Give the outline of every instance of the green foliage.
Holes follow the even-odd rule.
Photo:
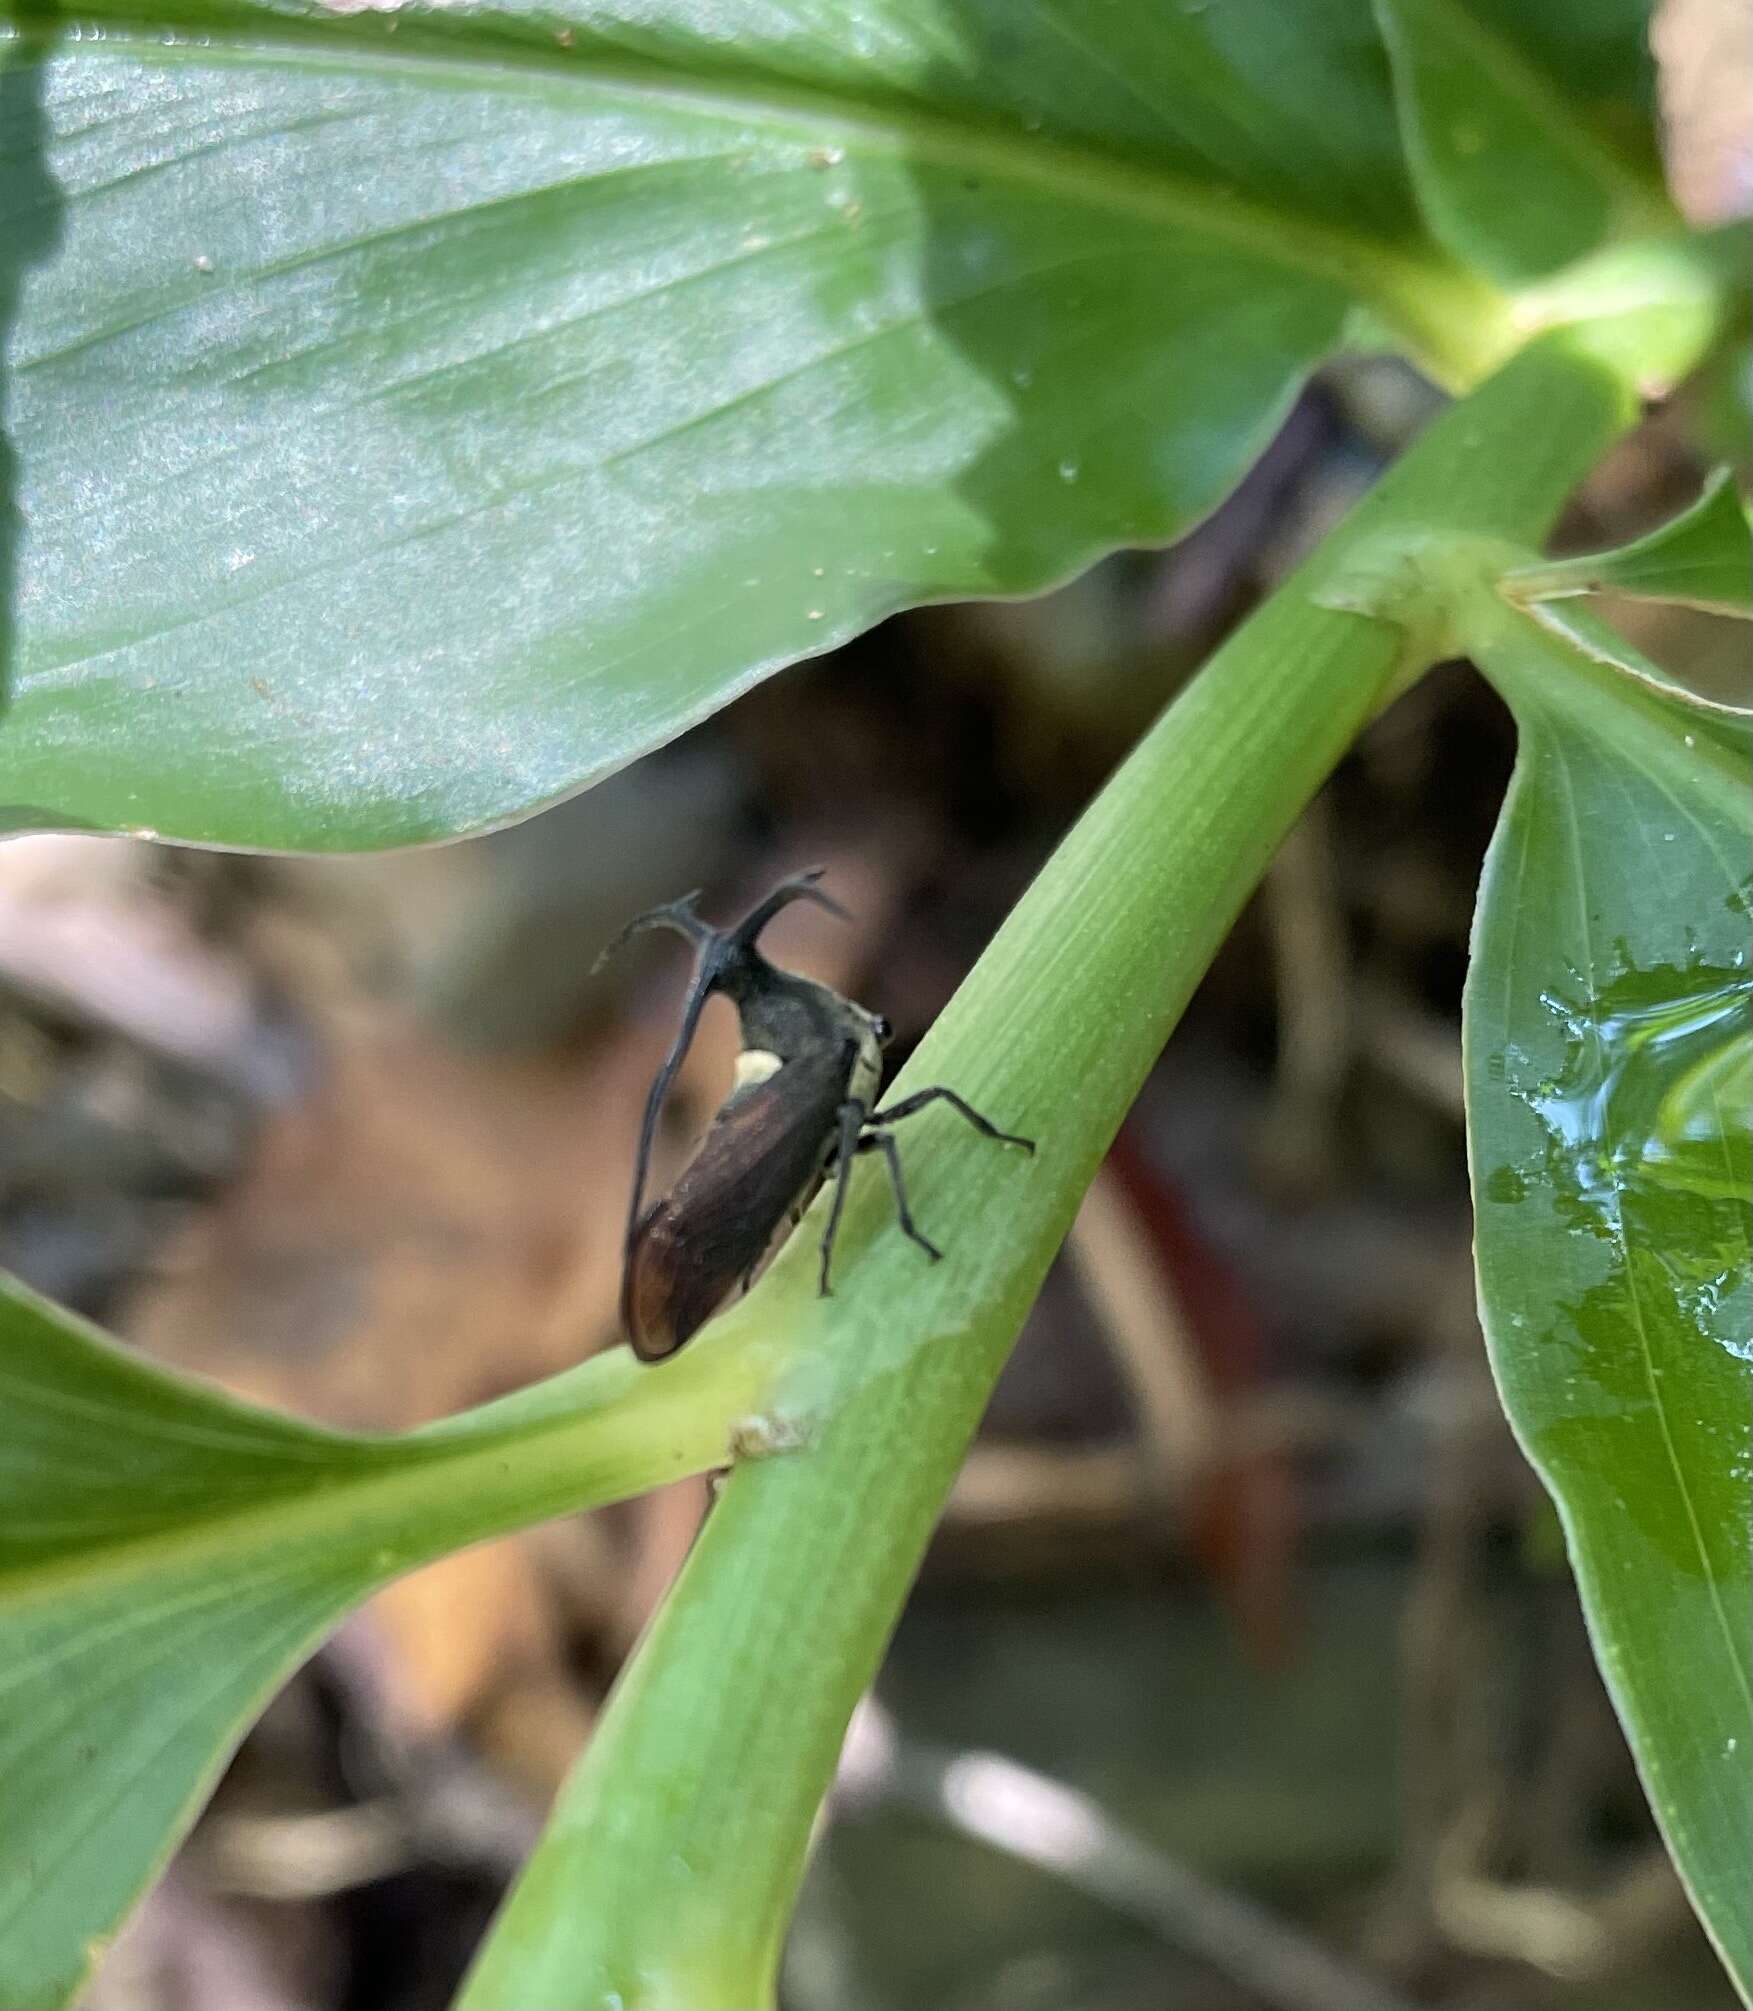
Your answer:
[[[896,1085],[946,1079],[1041,1142],[1035,1161],[1001,1165],[949,1123],[918,1174],[920,1211],[956,1230],[947,1262],[922,1273],[909,1246],[890,1233],[880,1182],[865,1178],[848,1207],[834,1301],[814,1299],[808,1224],[755,1293],[721,1322],[730,1340],[776,1329],[800,1334],[796,1371],[776,1390],[776,1409],[815,1434],[808,1449],[737,1469],[661,1614],[627,1672],[463,1996],[467,2007],[742,2006],[766,2001],[809,1830],[854,1701],[870,1679],[945,1492],[1044,1270],[1141,1079],[1285,828],[1405,670],[1403,628],[1332,608],[1331,584],[1410,524],[1461,545],[1497,533],[1537,540],[1571,482],[1632,412],[1628,391],[1592,360],[1555,341],[1525,355],[1429,431],[1340,530],[1213,658],[1093,805],[1013,914]],[[1478,450],[1539,423],[1570,444],[1569,465]]]
[[[1520,602],[1540,602],[1609,589],[1631,597],[1683,604],[1726,615],[1753,617],[1753,538],[1748,513],[1727,470],[1718,470],[1693,506],[1641,538],[1612,551],[1581,555],[1520,569],[1505,578],[1504,590]]]
[[[1595,586],[1746,610],[1746,515],[1727,487],[1624,551],[1550,565],[1536,548],[1567,494],[1638,408],[1706,352],[1724,312],[1722,251],[1679,234],[1655,174],[1642,7],[1598,0],[1231,0],[1211,7],[1012,0],[694,1],[358,12],[260,0],[96,1],[74,21],[36,5],[0,25],[0,685],[0,828],[75,823],[256,847],[359,848],[457,833],[523,814],[668,738],[774,668],[919,600],[1037,588],[1112,546],[1175,536],[1237,479],[1310,368],[1346,342],[1388,343],[1464,398],[1172,707],[1055,858],[915,1059],[1043,1142],[1026,1165],[944,1123],[914,1181],[949,1258],[923,1270],[865,1176],[852,1192],[836,1299],[814,1299],[801,1246],[676,1362],[642,1371],[621,1355],[403,1440],[329,1434],[170,1380],[17,1290],[0,1301],[0,2003],[57,2001],[166,1852],[255,1708],[334,1617],[391,1575],[483,1536],[744,1456],[473,1975],[469,2004],[748,2004],[765,1999],[817,1799],[994,1375],[1123,1110],[1281,834],[1366,719],[1440,653],[1470,649],[1516,709],[1523,754],[1486,879],[1468,998],[1467,1059],[1484,1314],[1504,1400],[1562,1513],[1599,1653],[1674,1855],[1733,1975],[1749,1988],[1747,1757],[1747,736],[1556,598]]]
[[[720,19],[694,3],[386,13],[198,0],[108,11],[90,33],[14,49],[12,82],[41,98],[37,202],[0,219],[18,260],[54,256],[20,295],[10,405],[26,522],[1,798],[8,824],[73,823],[251,847],[362,848],[457,833],[522,814],[663,742],[767,673],[918,601],[1041,587],[1112,546],[1173,537],[1234,483],[1359,303],[1447,376],[1465,378],[1502,340],[1493,296],[1423,241],[1365,11],[1342,0],[1289,10],[1267,0],[1197,12],[1053,0],[1019,36],[1009,0],[865,0],[852,22],[748,1]]]
[[[1521,755],[1484,879],[1467,1000],[1465,1049],[1482,1313],[1510,1420],[1559,1505],[1600,1661],[1632,1741],[1652,1804],[1706,1924],[1744,1990],[1753,1979],[1753,1797],[1748,1794],[1753,1506],[1753,1273],[1749,1111],[1753,992],[1748,953],[1753,833],[1753,717],[1707,706],[1669,685],[1611,632],[1592,624],[1577,642],[1510,613],[1479,627],[1478,658],[1516,712]]]
[[[1507,283],[1538,278],[1586,254],[1610,236],[1672,228],[1672,211],[1652,190],[1649,127],[1624,116],[1641,94],[1647,65],[1643,6],[1571,0],[1535,8],[1492,0],[1376,0],[1404,111],[1407,157],[1426,219],[1438,239],[1460,258]]]
[[[179,1836],[230,1749],[275,1688],[337,1618],[377,1586],[422,1562],[511,1527],[627,1495],[723,1459],[734,1417],[759,1387],[763,1350],[696,1349],[659,1377],[641,1373],[626,1354],[598,1358],[527,1393],[398,1440],[342,1435],[262,1411],[156,1370],[29,1293],[0,1279],[0,1937],[0,2003],[31,2011],[71,1995],[91,1956]]]

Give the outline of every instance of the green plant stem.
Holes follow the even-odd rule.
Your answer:
[[[964,1450],[1039,1282],[1138,1086],[1282,836],[1349,744],[1443,629],[1402,598],[1391,622],[1322,604],[1334,581],[1397,535],[1537,542],[1570,489],[1636,415],[1632,339],[1591,344],[1570,330],[1543,339],[1436,422],[1341,529],[1208,664],[1123,767],[1032,886],[895,1088],[950,1081],[1000,1122],[1039,1136],[1033,1162],[1002,1152],[945,1117],[914,1129],[915,1209],[935,1229],[962,1217],[944,1263],[930,1268],[887,1226],[887,1197],[862,1176],[846,1213],[834,1300],[814,1299],[810,1224],[746,1303],[697,1346],[744,1347],[758,1330],[785,1332],[797,1365],[773,1396],[775,1435],[806,1438],[806,1449],[740,1464],[556,1809],[549,1833],[511,1896],[460,2000],[472,2011],[545,2006],[745,2007],[767,2003],[812,1824],[853,1705],[874,1671]]]
[[[162,1522],[103,1514],[64,1551],[20,1544],[0,1573],[9,1598],[135,1573],[152,1563],[185,1565],[207,1553],[218,1563],[256,1544],[285,1556],[308,1544],[358,1575],[353,1597],[453,1550],[563,1514],[616,1501],[720,1464],[728,1457],[738,1417],[757,1406],[774,1372],[774,1352],[757,1344],[737,1350],[693,1351],[663,1377],[650,1376],[624,1350],[616,1349],[511,1396],[405,1434],[386,1436],[330,1432],[219,1399],[233,1415],[178,1424],[198,1448],[200,1432],[263,1431],[260,1479],[248,1490],[221,1494],[205,1516]],[[0,1286],[0,1309],[9,1324],[0,1347],[0,1389],[33,1423],[76,1404],[125,1420],[130,1399],[149,1405],[189,1388],[7,1279]],[[74,1352],[72,1386],[29,1377],[29,1350],[42,1325],[61,1327],[53,1344]]]
[[[696,1363],[681,1357],[667,1377],[652,1376],[621,1348],[504,1400],[394,1440],[373,1442],[374,1457],[340,1498],[332,1486],[275,1507],[282,1534],[296,1533],[305,1517],[317,1528],[334,1521],[337,1497],[343,1501],[352,1536],[379,1582],[461,1547],[559,1515],[620,1500],[723,1463],[739,1416],[756,1406],[772,1373],[772,1355],[758,1344],[740,1351],[709,1351]],[[218,1531],[223,1541],[235,1539],[229,1523]]]

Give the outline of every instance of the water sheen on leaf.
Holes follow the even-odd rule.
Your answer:
[[[1748,971],[1748,851],[1753,832],[1753,738],[1747,718],[1691,699],[1597,623],[1555,633],[1526,616],[1507,616],[1479,657],[1517,714],[1518,769],[1485,872],[1467,995],[1466,1060],[1481,1302],[1495,1370],[1512,1423],[1560,1506],[1595,1645],[1656,1814],[1701,1916],[1743,1991],[1753,1984],[1753,1912],[1745,1871],[1753,1848],[1750,1522],[1753,1518],[1753,1271],[1747,1085],[1753,1042],[1753,978]]]

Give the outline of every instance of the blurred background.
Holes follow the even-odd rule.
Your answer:
[[[886,2011],[886,2006],[1293,2011],[1409,2006],[1710,2011],[1733,2001],[1666,1863],[1591,1659],[1555,1520],[1497,1410],[1474,1314],[1457,1021],[1474,885],[1515,751],[1507,714],[1465,665],[1431,675],[1366,735],[1284,849],[1144,1090],[1027,1325],[846,1755],[787,1955],[789,2011]],[[1036,603],[924,610],[774,679],[674,746],[534,821],[468,845],[334,862],[261,860],[62,836],[0,846],[0,1262],[165,1362],[339,1426],[401,1429],[500,1394],[612,1344],[623,1211],[639,1110],[674,1023],[687,957],[660,939],[591,978],[597,951],[631,913],[696,885],[723,919],[800,865],[821,864],[852,925],[797,906],[768,933],[768,950],[890,1016],[902,1061],[1072,818],[1211,647],[1339,517],[1431,411],[1430,393],[1394,365],[1352,361],[1320,379],[1237,495],[1173,552],[1123,555]],[[413,2011],[441,2006],[710,1501],[702,1481],[462,1555],[393,1587],[345,1625],[247,1738],[191,1839],[91,1986],[88,2011]],[[1606,464],[1563,526],[1570,549],[1611,542],[1683,504],[1738,423],[1728,382],[1702,386]],[[1622,609],[1641,645],[1711,687],[1740,676],[1740,641],[1700,616]],[[727,1087],[735,1022],[709,1011],[660,1146],[672,1171]]]

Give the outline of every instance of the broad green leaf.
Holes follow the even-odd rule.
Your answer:
[[[6,398],[23,522],[0,785],[9,823],[78,822],[243,846],[369,847],[456,833],[517,815],[658,745],[775,668],[920,600],[1038,589],[1112,546],[1172,538],[1238,478],[1358,303],[1449,376],[1467,377],[1505,341],[1500,302],[1421,241],[1367,0],[1233,0],[1209,9],[1059,0],[890,0],[800,8],[786,0],[622,0],[398,11],[243,0],[94,1],[48,42],[12,41],[8,170],[24,198],[0,208],[0,267],[21,273]]]
[[[1421,203],[1434,233],[1459,256],[1508,283],[1537,278],[1594,250],[1617,234],[1671,230],[1677,220],[1663,197],[1650,143],[1651,69],[1645,0],[1546,0],[1532,8],[1520,0],[1375,0],[1402,105],[1408,156]]]
[[[1532,603],[1609,589],[1628,596],[1683,604],[1726,615],[1753,616],[1753,527],[1728,469],[1715,472],[1694,504],[1647,535],[1621,547],[1518,569],[1503,578],[1503,590],[1518,602]]]
[[[375,1439],[328,1432],[167,1376],[15,1285],[0,1279],[0,2005],[33,2011],[64,2001],[181,1832],[237,1739],[276,1685],[342,1613],[389,1577],[483,1536],[638,1490],[723,1458],[728,1419],[752,1399],[762,1355],[707,1351],[662,1377],[640,1373],[625,1354],[602,1358],[535,1390],[403,1439]]]
[[[1749,1691],[1753,1414],[1748,1077],[1753,979],[1748,966],[1753,740],[1749,719],[1680,694],[1599,623],[1573,616],[1574,641],[1500,606],[1476,642],[1480,662],[1515,711],[1521,742],[1516,774],[1484,876],[1466,1004],[1466,1066],[1482,1312],[1497,1378],[1516,1432],[1559,1505],[1595,1645],[1655,1812],[1700,1914],[1743,1992],[1753,1988],[1753,1691]]]

